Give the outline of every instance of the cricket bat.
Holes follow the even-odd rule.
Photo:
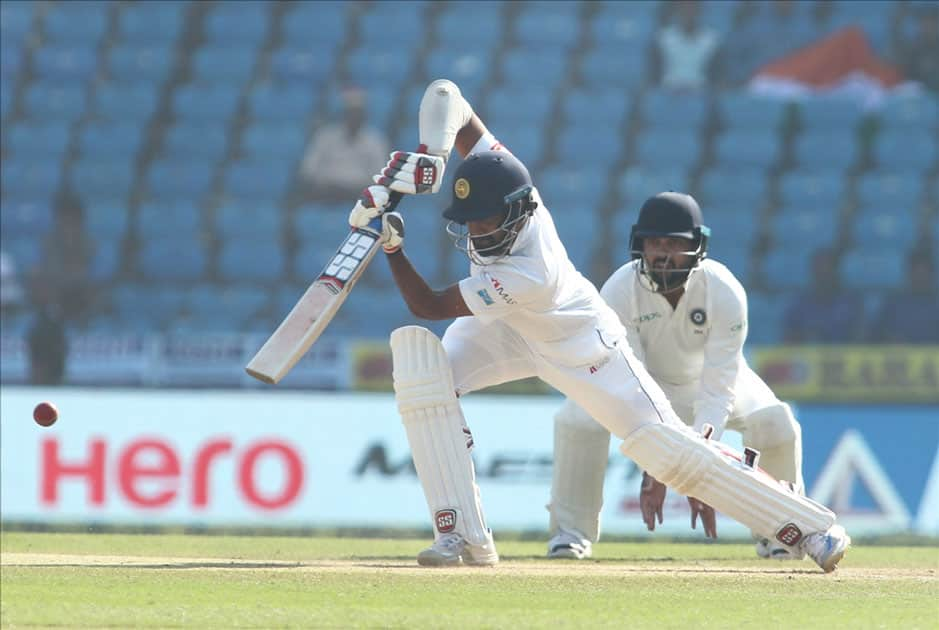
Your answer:
[[[324,269],[310,286],[270,337],[246,366],[246,373],[268,384],[276,384],[285,376],[316,341],[332,320],[358,280],[380,248],[381,220],[381,214],[364,227],[352,229]],[[391,192],[385,213],[394,210],[401,198],[401,193]]]

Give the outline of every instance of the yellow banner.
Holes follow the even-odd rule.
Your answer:
[[[831,402],[939,403],[939,346],[792,346],[754,349],[751,355],[751,364],[780,398],[808,401]]]

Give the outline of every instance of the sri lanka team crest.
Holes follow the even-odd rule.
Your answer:
[[[469,196],[470,192],[470,185],[468,181],[464,178],[460,178],[455,181],[454,187],[454,193],[457,198],[461,200],[465,199]]]

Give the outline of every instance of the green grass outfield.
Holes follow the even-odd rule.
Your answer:
[[[172,627],[453,628],[812,628],[939,628],[939,547],[853,547],[837,572],[825,576],[811,562],[785,563],[757,560],[750,545],[716,544],[600,543],[591,561],[546,561],[543,542],[499,541],[503,561],[495,568],[421,569],[413,559],[427,541],[416,539],[238,536],[82,534],[8,532],[0,536],[0,623],[5,627]]]

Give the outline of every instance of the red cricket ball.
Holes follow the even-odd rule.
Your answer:
[[[58,418],[58,411],[54,404],[47,402],[41,402],[34,408],[33,417],[36,423],[44,427],[48,427],[54,424]]]

